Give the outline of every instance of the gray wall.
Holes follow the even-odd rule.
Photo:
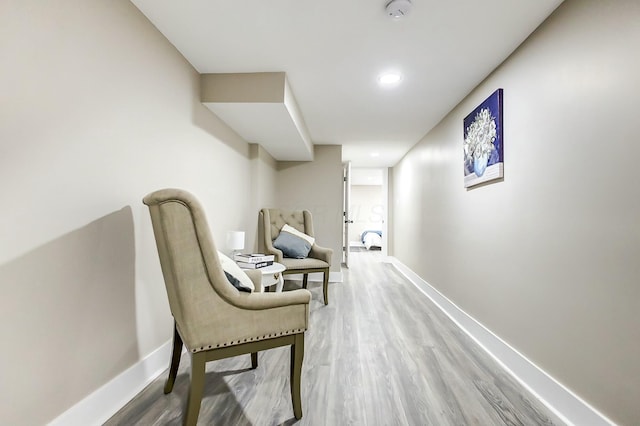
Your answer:
[[[250,152],[252,165],[251,176],[252,185],[250,194],[247,194],[250,198],[251,211],[254,215],[247,230],[247,234],[245,244],[246,252],[252,251],[257,252],[259,247],[258,242],[258,213],[263,207],[277,205],[277,162],[262,146],[255,144],[250,144]]]
[[[146,193],[162,187],[180,187],[192,191],[206,207],[214,238],[223,249],[227,230],[245,229],[248,243],[255,239],[256,208],[250,204],[255,190],[267,201],[274,197],[275,164],[264,152],[252,156],[248,145],[199,102],[199,75],[128,0],[46,2],[29,0],[2,4],[0,18],[2,33],[0,64],[0,189],[4,199],[0,213],[0,304],[2,308],[0,370],[0,424],[45,424],[171,339],[172,324],[148,212],[141,200]]]
[[[308,200],[293,187],[292,198],[278,184],[277,162],[261,147],[248,144],[199,102],[199,75],[129,0],[46,2],[28,0],[1,5],[0,24],[4,34],[0,59],[0,188],[4,198],[0,212],[0,304],[2,311],[0,338],[5,346],[0,356],[0,424],[43,424],[53,419],[168,341],[173,328],[147,208],[140,202],[145,194],[163,187],[181,187],[194,193],[206,208],[214,239],[224,251],[227,230],[245,230],[247,249],[255,249],[258,208],[294,199],[302,205]],[[325,202],[341,207],[341,197],[335,202],[334,180],[341,180],[340,147],[320,148],[319,166],[298,165],[296,169],[312,171],[298,176],[298,182],[311,188],[333,188],[323,193],[327,199],[313,198],[319,239],[332,247],[336,239]],[[316,180],[325,173],[333,173],[334,163],[338,166],[337,176]]]
[[[342,225],[343,185],[342,157],[341,146],[335,145],[316,145],[314,151],[314,162],[279,162],[277,178],[277,207],[293,210],[307,209],[312,213],[314,225],[314,231],[319,245],[333,249],[331,271],[340,271],[342,255]],[[266,205],[263,207],[274,207]]]
[[[626,425],[640,424],[640,323],[637,316],[640,311],[640,193],[638,189],[638,160],[640,156],[637,129],[640,64],[640,3],[635,0],[608,2],[596,0],[567,0],[516,52],[462,102],[393,169],[394,255],[466,311],[552,376],[613,420]],[[504,88],[505,181],[469,190],[463,188],[462,157],[463,118],[498,87]]]

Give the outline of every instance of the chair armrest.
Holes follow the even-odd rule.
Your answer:
[[[262,275],[261,271],[257,270],[243,270],[246,274],[251,280],[254,286],[254,292],[261,292],[262,290],[261,279],[262,281]]]
[[[326,262],[331,266],[331,259],[333,251],[332,249],[319,246],[315,243],[310,250],[309,257],[322,260]]]
[[[284,256],[282,251],[278,249],[273,246],[272,241],[271,242],[270,240],[265,242],[265,248],[266,254],[271,254],[275,256],[275,261],[279,263],[281,262]]]
[[[276,293],[262,293],[258,292],[252,293],[241,293],[230,302],[238,308],[250,310],[261,310],[286,306],[304,304],[309,304],[311,298],[311,294],[308,290],[302,289]]]
[[[184,342],[191,342],[187,347],[191,352],[213,347],[231,346],[244,342],[262,340],[275,336],[301,332],[307,329],[309,324],[309,303],[311,299],[311,293],[303,289],[279,293],[263,292],[254,293],[236,292],[232,297],[220,299],[214,292],[210,292],[210,300],[198,300],[199,309],[196,316],[190,321],[178,325]]]

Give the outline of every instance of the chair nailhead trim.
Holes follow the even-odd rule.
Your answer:
[[[269,338],[286,335],[295,334],[306,331],[307,330],[302,328],[286,331],[282,331],[278,333],[274,333],[266,335],[256,337],[243,338],[243,340],[233,341],[221,343],[216,344],[216,348],[225,347],[229,346],[243,343],[249,341],[259,340]],[[214,345],[209,345],[206,347],[204,346],[199,348],[195,348],[191,350],[192,354],[207,349],[212,349]]]

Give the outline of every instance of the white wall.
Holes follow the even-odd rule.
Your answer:
[[[0,370],[0,424],[44,424],[170,339],[172,325],[147,208],[140,202],[146,193],[164,187],[182,187],[195,193],[207,209],[214,238],[223,243],[227,230],[254,228],[258,212],[250,210],[251,172],[250,147],[199,102],[199,75],[129,1],[96,0],[89,2],[78,0],[49,2],[23,0],[2,2],[0,9],[0,94],[0,187],[3,199],[0,215],[0,302],[2,308]]]
[[[640,67],[640,3],[634,1],[567,0],[516,52],[458,106],[393,169],[393,254],[463,309],[612,420],[627,425],[640,423],[640,330],[638,316],[640,309],[640,197],[637,174],[640,149],[636,130]],[[462,157],[463,118],[498,87],[504,88],[504,181],[468,190],[463,188]]]
[[[353,222],[349,227],[349,242],[361,243],[361,235],[364,230],[378,230],[382,231],[383,227],[384,213],[384,208],[383,187],[380,185],[351,185],[350,212],[350,217]]]

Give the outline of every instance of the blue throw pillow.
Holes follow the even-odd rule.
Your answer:
[[[287,232],[282,231],[273,243],[273,246],[283,252],[284,257],[290,258],[303,259],[307,257],[311,249],[311,244],[304,239]]]

